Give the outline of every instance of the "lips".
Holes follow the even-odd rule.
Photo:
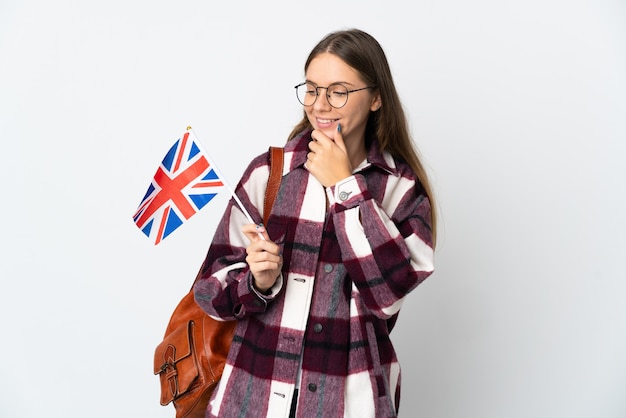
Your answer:
[[[326,119],[316,118],[316,121],[319,128],[329,127],[330,126],[337,122],[340,119]]]

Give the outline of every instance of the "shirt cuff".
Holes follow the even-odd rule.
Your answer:
[[[330,204],[340,204],[346,207],[355,207],[361,199],[362,194],[362,190],[355,175],[351,176],[338,182],[333,186],[326,189],[328,199]]]
[[[280,291],[283,285],[283,277],[281,273],[276,280],[273,286],[266,291],[262,292],[255,287],[252,282],[252,287],[254,293],[258,296],[264,299],[269,300],[273,299]],[[255,279],[251,278],[252,281]]]
[[[268,303],[273,299],[281,288],[283,283],[282,274],[277,279],[274,285],[268,290],[268,294],[265,294],[254,287],[252,274],[248,273],[247,279],[240,281],[238,286],[239,300],[234,307],[234,314],[239,320],[247,315],[264,312],[267,308]]]

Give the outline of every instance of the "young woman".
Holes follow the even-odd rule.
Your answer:
[[[383,49],[375,39],[359,29],[330,33],[312,50],[304,66],[305,80],[296,86],[297,97],[304,108],[304,118],[297,124],[286,143],[282,183],[267,225],[249,224],[241,210],[231,201],[216,231],[205,262],[205,268],[194,289],[197,303],[212,317],[238,321],[224,374],[208,406],[207,417],[397,417],[400,399],[400,368],[389,336],[405,296],[433,272],[435,232],[435,211],[429,182],[409,134],[407,123]],[[235,191],[254,219],[261,219],[268,170],[267,152],[251,161]]]

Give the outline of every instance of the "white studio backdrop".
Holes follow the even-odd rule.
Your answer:
[[[418,145],[429,168],[439,200],[441,224],[436,273],[408,297],[393,335],[403,369],[402,418],[621,418],[626,416],[626,282],[623,269],[626,202],[624,195],[626,122],[626,9],[624,1],[462,1],[374,2],[369,0],[299,4],[287,2],[113,1],[105,2],[0,0],[0,132],[2,148],[1,281],[0,417],[132,418],[174,417],[172,406],[160,407],[157,377],[152,375],[153,350],[160,341],[171,311],[191,285],[228,198],[222,194],[157,247],[134,226],[131,218],[162,157],[189,124],[231,184],[235,185],[249,160],[272,145],[282,145],[301,112],[292,89],[301,80],[304,60],[316,41],[332,30],[358,26],[376,37],[386,51]]]

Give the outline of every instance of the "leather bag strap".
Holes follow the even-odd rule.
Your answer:
[[[264,202],[263,217],[265,225],[266,224],[280,186],[282,176],[284,153],[284,149],[281,147],[275,147],[273,145],[270,149],[270,169]]]

